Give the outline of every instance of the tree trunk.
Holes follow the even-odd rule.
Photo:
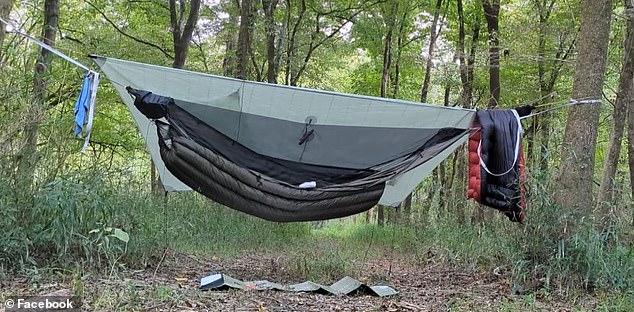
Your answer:
[[[551,13],[546,11],[542,0],[534,0],[538,10],[539,23],[538,27],[539,31],[538,48],[537,54],[538,58],[537,64],[538,68],[538,81],[540,89],[540,96],[543,97],[548,90],[545,90],[546,72],[546,63],[545,59],[546,53],[546,43],[547,33],[546,35],[547,17]],[[542,143],[540,146],[540,153],[537,157],[539,163],[545,162],[542,169],[546,170],[548,162],[547,163],[545,152],[547,152],[550,132],[549,121],[549,113],[542,116],[537,116],[533,118],[533,134],[537,132],[541,125]],[[528,140],[528,155],[532,158],[534,151],[534,144],[537,138],[534,136]],[[542,99],[539,104],[545,104],[546,99]]]
[[[373,212],[376,206],[367,211],[365,216],[365,220],[367,224],[369,224],[373,223],[374,216]]]
[[[624,38],[623,47],[622,66],[613,115],[613,129],[610,138],[607,157],[604,164],[602,178],[597,198],[598,203],[611,202],[615,176],[620,154],[626,118],[628,109],[628,105],[631,101],[630,97],[634,76],[634,17],[629,13],[627,23],[626,37]]]
[[[420,102],[425,103],[427,102],[429,88],[431,77],[433,54],[436,41],[440,34],[440,28],[443,26],[438,27],[438,22],[440,15],[443,0],[437,0],[432,22],[430,30],[430,34],[428,50],[428,54],[426,62],[425,73],[421,91]],[[431,177],[434,182],[431,187],[428,198],[429,198],[428,203],[422,212],[424,218],[427,214],[429,206],[433,201],[434,195],[436,192],[436,188],[441,186],[441,181],[439,181],[438,168],[433,170]],[[408,197],[412,196],[410,193]],[[409,201],[411,204],[411,199]]]
[[[190,10],[186,22],[185,20],[186,5],[184,0],[180,0],[178,8],[175,0],[170,0],[169,3],[171,28],[173,40],[174,54],[173,68],[183,68],[188,54],[189,47],[196,24],[198,20],[200,8],[200,0],[191,0]],[[151,193],[158,195],[163,195],[162,183],[153,160],[151,162],[151,182]]]
[[[458,0],[457,3],[458,10],[459,28],[458,48],[459,58],[460,77],[462,88],[460,99],[461,103],[461,107],[467,108],[471,108],[473,84],[474,69],[476,49],[476,43],[479,39],[480,27],[480,23],[476,20],[473,26],[472,39],[468,56],[466,58],[467,52],[465,49],[465,28],[463,6],[462,0]]]
[[[400,87],[400,73],[402,56],[402,52],[404,48],[405,37],[408,35],[405,29],[406,20],[408,15],[408,6],[403,11],[403,13],[399,21],[398,35],[397,40],[397,50],[396,59],[394,63],[394,77],[391,82],[392,88],[392,98],[397,98]],[[413,194],[411,192],[403,201],[398,209],[399,214],[401,214],[399,221],[409,222],[410,217],[411,213],[412,199]]]
[[[628,161],[630,177],[631,195],[634,199],[634,87],[631,91],[628,106],[628,122],[627,120],[628,128]],[[634,215],[633,213],[632,225],[634,225]]]
[[[465,46],[465,26],[463,6],[462,0],[458,0],[457,5],[459,28],[458,45],[460,76],[462,88],[460,99],[461,106],[465,108],[471,108],[474,76],[474,69],[476,49],[476,44],[479,38],[480,28],[480,23],[477,19],[473,25],[471,42],[468,55]],[[464,189],[466,165],[465,148],[460,148],[453,154],[452,170],[447,189],[452,192],[452,198],[456,198],[462,193],[464,193]],[[466,215],[464,207],[457,205],[454,208],[458,221],[463,224],[466,220]]]
[[[37,154],[38,128],[44,117],[45,109],[44,102],[47,95],[48,77],[50,70],[52,54],[47,50],[42,47],[34,70],[33,101],[29,113],[29,121],[25,126],[25,144],[21,154],[20,162],[18,166],[18,180],[19,187],[25,190],[30,190],[34,182],[35,169],[39,160]],[[50,46],[54,47],[58,26],[59,0],[46,0],[44,4],[44,22],[42,34],[42,41]]]
[[[446,206],[447,202],[447,198],[445,197],[449,195],[448,189],[449,181],[448,182],[446,171],[447,173],[447,164],[446,162],[442,162],[439,166],[438,171],[438,177],[441,187],[440,185],[439,196],[438,205],[439,209],[444,209]]]
[[[500,101],[500,69],[499,46],[499,40],[498,36],[499,28],[499,18],[500,0],[483,0],[483,8],[487,24],[489,47],[489,99],[488,108],[493,108],[497,107]],[[476,204],[473,208],[471,219],[471,224],[483,224],[487,214],[491,212],[484,206],[480,204]],[[467,171],[467,165],[463,162],[460,163],[462,171]],[[466,181],[465,177],[459,181]]]
[[[388,15],[386,36],[384,40],[383,61],[383,66],[381,79],[380,92],[380,97],[388,97],[388,90],[390,86],[390,82],[392,63],[392,50],[393,40],[392,40],[395,24],[396,15],[398,8],[399,1],[393,1]],[[385,224],[385,207],[379,204],[377,214],[377,222],[379,226]]]
[[[500,69],[499,46],[499,40],[498,36],[499,28],[499,18],[500,0],[483,0],[483,7],[487,23],[487,28],[489,35],[489,87],[490,97],[488,107],[493,108],[498,106],[500,99]]]
[[[392,81],[392,98],[397,98],[399,93],[400,85],[399,87],[400,79],[400,74],[402,55],[403,50],[406,36],[408,35],[405,29],[406,20],[408,16],[408,11],[406,7],[399,21],[399,26],[397,42],[397,53],[395,62],[394,67],[394,78]]]
[[[555,202],[562,208],[574,215],[589,216],[593,206],[593,181],[596,144],[600,106],[595,104],[583,104],[573,106],[570,110],[562,144],[560,171],[556,181]],[[573,99],[601,99],[604,79],[612,9],[610,0],[582,0],[581,24],[572,94]]]
[[[178,11],[176,5],[176,0],[170,0],[170,16],[173,39],[174,55],[173,68],[183,68],[185,63],[193,33],[198,20],[200,7],[200,0],[191,0],[189,13],[187,19],[185,20],[186,5],[184,0],[180,0]]]
[[[573,50],[575,42],[574,35],[572,40],[568,42],[569,37],[566,32],[559,34],[559,44],[553,57],[551,57],[552,61],[547,60],[547,55],[548,22],[554,9],[556,0],[533,0],[536,7],[539,22],[538,60],[538,75],[541,101],[540,99],[540,104],[546,104],[550,100],[549,95],[553,94],[555,87],[565,61]],[[534,118],[532,128],[534,133],[540,130],[540,153],[538,157],[540,171],[544,173],[548,172],[549,149],[551,133],[551,114],[545,114]],[[533,156],[535,136],[528,141],[528,155]],[[546,65],[552,62],[550,70],[547,69]]]
[[[277,72],[276,59],[277,53],[275,45],[275,11],[279,0],[262,0],[262,4],[265,16],[266,22],[266,39],[267,61],[267,82],[277,84]]]
[[[237,60],[237,69],[236,78],[248,80],[248,75],[249,53],[251,45],[251,9],[252,5],[251,0],[242,0],[240,7],[240,24],[238,37]]]
[[[446,163],[444,160],[434,171],[434,176],[437,177],[438,184],[439,190],[438,194],[439,202],[438,207],[444,207],[445,203],[445,198],[448,194],[446,187],[448,182],[444,180],[446,175],[445,170]],[[445,107],[449,107],[450,105],[451,86],[449,82],[445,85],[444,98],[443,103]]]
[[[392,16],[390,17],[390,21],[388,21],[388,27],[384,41],[383,60],[383,64],[381,80],[380,89],[380,97],[387,97],[387,91],[390,85],[390,76],[392,60],[392,43],[393,27],[394,25]],[[396,0],[394,3],[398,3]]]
[[[405,222],[409,222],[411,213],[412,201],[413,197],[413,193],[410,193],[403,201],[401,205],[402,209],[399,209],[402,216],[401,220],[404,220]]]
[[[296,38],[299,28],[303,21],[307,9],[305,0],[300,0],[300,11],[294,23],[292,23],[291,18],[292,0],[286,0],[286,7],[287,12],[286,17],[286,30],[289,32],[288,37],[286,50],[285,71],[285,85],[294,85],[295,82],[294,77],[296,77],[296,70],[292,63],[296,59],[297,51]]]
[[[235,47],[237,39],[234,33],[230,33],[225,41],[225,52],[222,64],[223,71],[223,75],[227,77],[234,77],[236,74],[236,58],[237,50],[236,52]]]
[[[434,14],[430,30],[430,36],[429,40],[428,53],[425,70],[424,80],[422,85],[421,92],[420,102],[426,103],[428,94],[431,75],[433,55],[434,50],[436,41],[440,34],[440,30],[438,27],[438,22],[442,5],[443,0],[437,0]]]
[[[377,210],[377,223],[379,226],[383,226],[385,223],[385,207],[382,205],[378,205]]]
[[[458,160],[461,155],[461,150],[459,147],[453,154],[451,158],[451,163],[449,167],[450,169],[450,174],[446,176],[447,181],[446,186],[447,189],[446,194],[451,196],[455,195],[454,192],[454,188],[455,182],[459,177],[457,179],[458,164]],[[464,211],[460,210],[455,210],[456,219],[462,224],[464,219],[465,221],[465,216]],[[450,206],[449,203],[454,201],[445,201],[443,207],[445,212],[450,212],[450,209],[455,209],[457,205]]]
[[[395,24],[396,14],[398,7],[398,1],[393,1],[390,10],[391,10],[387,16],[388,20],[386,22],[387,26],[386,35],[384,41],[383,60],[383,64],[380,88],[380,96],[386,98],[388,90],[390,86],[390,75],[392,64],[392,38]],[[379,204],[377,214],[377,223],[382,226],[385,222],[385,207]]]
[[[0,18],[4,19],[4,20],[8,21],[13,2],[13,0],[0,0]],[[2,60],[2,56],[3,48],[2,50],[5,34],[6,26],[4,23],[0,23],[0,61]]]
[[[627,112],[628,120],[627,122],[628,126],[628,161],[630,177],[631,198],[634,198],[634,86],[631,86]],[[631,22],[634,17],[634,4],[632,0],[625,0],[626,4],[628,13],[628,21]],[[634,214],[632,214],[631,224],[634,225]],[[629,36],[632,36],[632,33],[634,30],[630,29]],[[631,82],[634,84],[634,81]]]

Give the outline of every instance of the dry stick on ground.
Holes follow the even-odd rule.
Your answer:
[[[167,247],[164,251],[160,260],[156,267],[154,272],[152,282],[156,281],[156,278],[158,271],[160,268],[162,264],[168,253],[168,250]]]

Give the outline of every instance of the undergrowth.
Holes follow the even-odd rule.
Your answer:
[[[113,262],[119,254],[123,254],[127,249],[123,228],[127,226],[125,212],[113,199],[116,193],[110,188],[98,187],[104,185],[99,174],[83,175],[81,179],[60,178],[46,184],[33,194],[26,194],[13,189],[10,182],[6,180],[1,184],[0,191],[3,195],[0,200],[0,227],[7,230],[0,231],[0,267],[5,271],[43,267],[68,266],[76,262],[80,262],[99,267]],[[24,201],[25,197],[33,200]]]
[[[510,289],[519,295],[541,290],[563,294],[582,289],[587,291],[604,290],[626,291],[634,286],[634,255],[629,238],[621,233],[631,232],[631,225],[624,221],[609,235],[600,234],[591,224],[577,223],[577,228],[572,235],[567,216],[547,199],[532,198],[525,224],[510,223],[503,215],[492,214],[481,224],[459,223],[452,213],[436,207],[429,208],[425,220],[417,220],[415,215],[407,222],[382,226],[367,224],[363,218],[328,221],[317,226],[312,223],[278,223],[265,221],[220,206],[194,193],[171,194],[165,198],[132,188],[114,187],[98,173],[60,177],[46,184],[34,194],[31,207],[16,206],[16,193],[8,182],[0,185],[0,273],[31,272],[38,269],[56,267],[66,268],[81,267],[101,269],[108,271],[129,267],[145,267],[152,258],[168,249],[189,253],[226,258],[249,254],[271,254],[285,259],[284,266],[294,275],[317,280],[333,280],[344,275],[355,275],[363,262],[373,258],[404,259],[418,265],[426,265],[430,259],[456,265],[505,274],[510,277]]]

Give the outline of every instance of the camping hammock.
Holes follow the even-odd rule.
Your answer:
[[[378,204],[396,206],[443,160],[468,139],[475,116],[475,110],[439,106],[399,100],[346,94],[247,81],[109,58],[94,56],[94,60],[108,77],[130,111],[145,140],[166,192],[194,190],[228,207],[272,221],[305,221],[337,218],[362,212]]]

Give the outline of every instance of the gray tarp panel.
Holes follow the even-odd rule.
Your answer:
[[[404,155],[414,151],[437,133],[439,129],[433,128],[380,127],[364,126],[321,125],[317,120],[308,125],[304,122],[297,122],[229,110],[216,107],[212,108],[198,104],[176,101],[176,105],[205,122],[232,139],[259,154],[292,161],[300,161],[304,163],[362,169],[391,160],[399,155]],[[305,144],[299,145],[299,140],[306,129],[314,130],[313,135]]]
[[[470,129],[475,111],[397,100],[354,95],[253,82],[109,58],[95,57],[95,61],[111,81],[125,103],[129,108],[144,138],[167,191],[190,190],[188,186],[167,170],[159,152],[158,137],[156,129],[149,120],[134,108],[133,101],[125,90],[126,86],[150,91],[173,98],[178,103],[187,103],[241,113],[237,116],[254,116],[257,120],[276,119],[291,127],[287,142],[296,135],[297,126],[305,125],[308,119],[316,128],[314,141],[308,141],[307,148],[324,137],[335,137],[336,132],[328,133],[329,129],[352,129],[337,142],[324,142],[325,146],[364,146],[363,141],[378,134],[356,137],[356,127],[371,129],[395,129],[394,140],[399,141],[401,132],[406,134],[403,142],[414,140],[414,134],[444,128]],[[379,203],[396,206],[426,175],[466,139],[466,134],[432,158],[392,178],[388,181]],[[294,151],[274,148],[256,138],[260,133],[261,125],[249,130],[249,125],[239,127],[235,135],[239,142],[265,155],[272,155],[282,158],[292,156]],[[340,163],[361,167],[387,155],[368,153],[372,161],[365,159],[346,159],[347,151],[342,153],[332,150],[332,156],[322,149],[310,152],[315,157],[309,161],[319,162],[327,158],[329,164]],[[223,126],[220,122],[217,130],[230,132],[235,126],[235,119],[227,119]],[[403,152],[408,143],[394,142],[387,150],[394,149],[395,154]],[[380,149],[373,146],[363,151]],[[193,106],[183,108],[195,110]],[[238,117],[238,123],[245,122]]]

